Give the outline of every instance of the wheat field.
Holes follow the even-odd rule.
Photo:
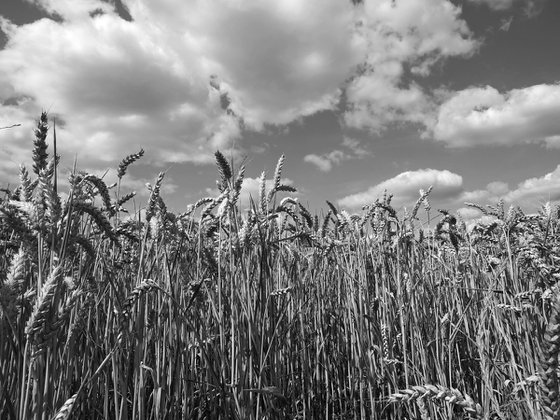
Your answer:
[[[21,166],[19,185],[5,190],[0,202],[0,419],[13,419],[560,419],[558,372],[560,337],[559,209],[545,204],[537,214],[527,215],[517,207],[472,205],[495,221],[468,229],[458,215],[430,208],[428,189],[409,212],[397,213],[388,194],[353,216],[329,202],[320,214],[314,215],[294,197],[295,188],[281,183],[284,158],[279,158],[272,187],[267,190],[263,175],[260,192],[247,209],[239,203],[245,168],[236,168],[218,151],[216,155],[219,195],[200,200],[178,215],[169,211],[161,195],[164,173],[156,177],[144,210],[126,213],[135,195],[120,188],[129,166],[142,158],[143,150],[125,157],[117,168],[118,183],[109,186],[102,178],[76,169],[70,176],[67,195],[59,191],[57,162],[47,146],[48,117],[44,113],[38,122],[33,143],[31,170]],[[434,221],[429,229],[421,224],[425,219]]]

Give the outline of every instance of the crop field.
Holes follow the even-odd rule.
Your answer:
[[[140,212],[133,209],[133,194],[121,188],[120,181],[144,151],[126,156],[118,167],[118,182],[111,186],[98,176],[75,169],[63,194],[52,146],[47,147],[48,120],[45,113],[38,122],[32,148],[33,168],[21,167],[19,184],[3,191],[0,208],[0,419],[493,419],[559,419],[558,362],[560,347],[560,232],[559,209],[546,203],[537,214],[527,215],[517,207],[471,205],[492,221],[467,228],[461,217],[430,207],[428,189],[408,212],[395,211],[389,193],[354,216],[328,202],[317,216],[301,205],[293,187],[281,183],[284,158],[279,158],[272,187],[267,189],[263,174],[259,195],[247,206],[239,204],[245,168],[233,165],[219,152],[215,152],[219,195],[202,199],[176,214],[169,211],[160,193],[165,181],[164,173],[155,176],[148,201]]]

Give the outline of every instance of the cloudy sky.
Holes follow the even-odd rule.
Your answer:
[[[317,210],[329,200],[354,212],[389,190],[397,206],[412,206],[420,190],[433,185],[432,206],[454,210],[464,208],[464,202],[494,203],[501,198],[530,210],[547,201],[560,199],[560,2],[556,0],[164,0],[1,0],[0,5],[0,127],[22,125],[0,131],[0,175],[3,185],[16,182],[19,163],[29,162],[33,123],[44,109],[57,119],[57,138],[63,158],[62,169],[69,172],[76,158],[80,168],[112,178],[121,158],[144,147],[147,156],[130,170],[127,187],[145,194],[144,184],[166,170],[165,199],[177,212],[213,190],[217,176],[212,153],[218,149],[237,162],[247,162],[246,194],[255,193],[261,171],[272,174],[280,154],[286,154],[285,181],[299,188],[299,200]]]

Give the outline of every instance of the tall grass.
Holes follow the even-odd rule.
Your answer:
[[[294,189],[281,183],[284,158],[277,165],[271,190],[267,192],[263,174],[259,197],[246,212],[238,204],[245,168],[236,169],[217,151],[219,195],[200,200],[179,215],[169,211],[160,193],[165,175],[157,176],[144,213],[130,216],[122,213],[133,194],[121,194],[120,182],[130,165],[142,157],[143,151],[127,156],[118,167],[118,187],[108,186],[96,175],[74,171],[67,199],[62,200],[52,182],[57,170],[46,146],[47,118],[44,114],[39,121],[32,153],[34,178],[22,165],[20,186],[7,192],[0,204],[0,417],[10,419],[97,418],[114,419],[207,418],[260,419],[264,418],[401,419],[521,418],[558,419],[559,271],[558,210],[545,205],[539,214],[527,217],[520,209],[476,206],[496,221],[467,231],[463,222],[445,211],[431,216],[427,192],[423,192],[412,212],[399,217],[388,195],[366,207],[360,215],[350,215],[329,202],[326,214],[315,216],[290,195]],[[416,221],[422,207],[437,224],[433,230],[423,230]]]

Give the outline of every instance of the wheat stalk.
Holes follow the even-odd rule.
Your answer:
[[[560,296],[558,293],[552,303],[552,312],[545,332],[543,346],[543,356],[542,367],[544,371],[542,390],[543,410],[547,420],[560,420],[560,400],[558,374],[557,370],[559,365],[560,343]]]

